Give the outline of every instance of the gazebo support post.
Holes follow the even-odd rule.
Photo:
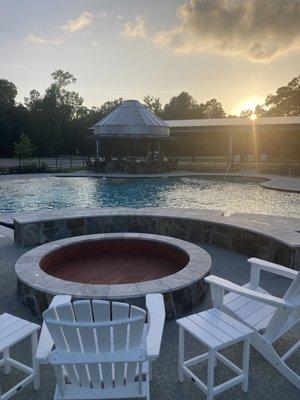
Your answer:
[[[96,143],[96,158],[99,159],[99,141],[97,138]]]

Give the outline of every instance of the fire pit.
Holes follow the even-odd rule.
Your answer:
[[[169,237],[157,235],[128,233],[114,233],[82,236],[64,239],[40,246],[24,254],[16,263],[16,270],[18,277],[18,293],[24,305],[32,311],[35,315],[40,316],[53,296],[59,294],[68,294],[76,298],[123,300],[138,304],[142,301],[147,293],[164,293],[167,317],[172,318],[189,311],[202,300],[204,292],[203,277],[209,273],[211,262],[209,255],[200,247],[188,242]]]
[[[128,238],[127,237],[114,239],[110,238],[102,238],[91,241],[75,243],[67,246],[61,247],[51,252],[41,259],[40,264],[41,269],[48,274],[64,280],[90,284],[122,284],[142,282],[157,279],[174,274],[179,271],[187,265],[189,261],[189,257],[187,253],[181,249],[167,243],[164,243],[153,240]]]

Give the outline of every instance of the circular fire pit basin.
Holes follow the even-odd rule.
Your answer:
[[[202,301],[205,291],[204,277],[210,272],[211,260],[207,252],[195,244],[171,237],[151,234],[129,233],[109,233],[72,237],[48,243],[35,248],[24,254],[17,262],[15,267],[18,278],[18,295],[24,305],[38,318],[48,306],[54,295],[64,294],[70,295],[74,298],[91,299],[123,300],[132,304],[143,305],[147,293],[163,293],[166,307],[167,318],[172,319],[189,312]]]
[[[127,238],[104,238],[106,237],[86,242],[85,241],[61,247],[52,251],[43,257],[40,262],[41,269],[48,274],[64,280],[75,282],[91,284],[122,284],[142,282],[157,279],[174,274],[187,265],[189,261],[189,256],[185,251],[168,243],[159,242],[154,240]]]

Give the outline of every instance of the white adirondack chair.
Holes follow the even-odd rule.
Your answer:
[[[149,362],[155,360],[159,355],[165,317],[163,297],[159,294],[146,295],[146,302],[148,313],[148,324],[145,323],[146,313],[143,309],[123,303],[100,300],[89,301],[85,300],[70,302],[70,296],[56,296],[49,308],[43,313],[44,322],[37,352],[37,360],[41,363],[49,362],[54,368],[57,384],[54,400],[141,398],[150,399],[149,382]]]
[[[214,306],[219,308],[246,324],[256,331],[251,338],[251,344],[283,375],[293,384],[300,389],[300,376],[287,365],[286,361],[300,346],[300,340],[294,345],[284,354],[280,356],[276,351],[273,344],[279,338],[296,324],[300,321],[300,272],[276,264],[255,258],[251,258],[247,260],[251,265],[250,281],[246,285],[242,286],[237,285],[227,280],[212,275],[204,279],[211,285]],[[275,297],[259,286],[261,270],[276,274],[292,280],[290,285],[283,298]],[[224,296],[225,291],[230,292]]]

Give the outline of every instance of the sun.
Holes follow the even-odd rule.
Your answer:
[[[252,96],[243,100],[236,104],[236,105],[234,108],[234,113],[239,116],[242,110],[250,110],[254,112],[255,111],[255,107],[259,104],[263,104],[264,102],[264,98],[259,96]]]

